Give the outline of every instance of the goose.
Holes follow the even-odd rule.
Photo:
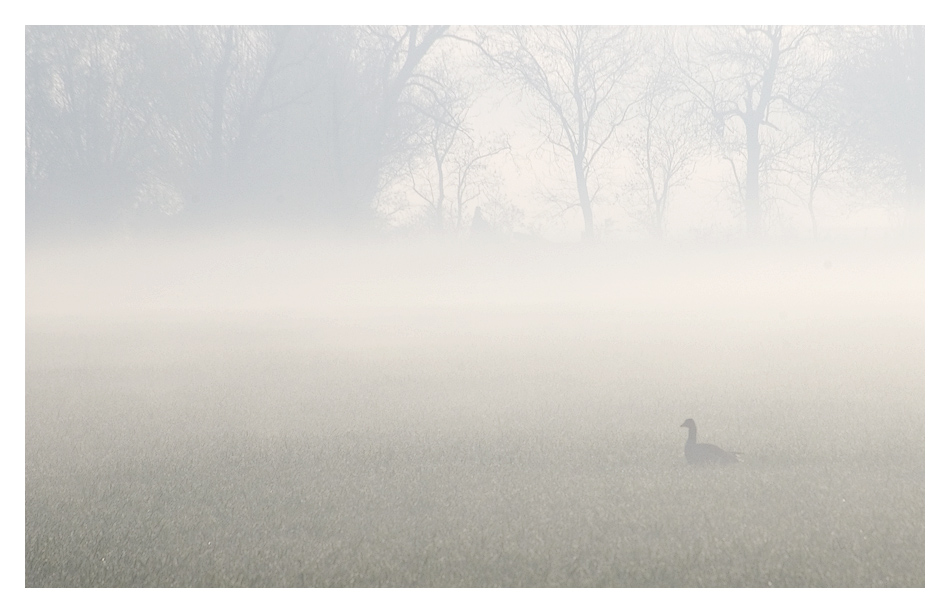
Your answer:
[[[689,432],[687,441],[685,445],[685,456],[688,463],[693,464],[726,464],[739,462],[738,453],[726,451],[717,446],[705,443],[701,444],[696,442],[697,436],[697,428],[694,420],[690,418],[685,420],[681,426],[688,428]]]

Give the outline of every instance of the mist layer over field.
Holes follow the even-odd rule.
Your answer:
[[[215,240],[33,246],[27,249],[26,422],[26,585],[31,586],[922,586],[924,582],[924,366],[923,255],[911,248],[858,245],[758,247],[405,243],[369,244],[232,234]],[[708,469],[687,466],[683,453],[688,416],[698,423],[699,440],[744,453],[739,465]]]

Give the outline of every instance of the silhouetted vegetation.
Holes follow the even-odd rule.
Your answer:
[[[625,207],[660,235],[677,197],[669,192],[688,185],[695,163],[714,164],[752,235],[761,235],[793,199],[806,200],[816,233],[815,195],[834,187],[857,205],[885,184],[919,227],[923,188],[923,28],[630,28],[268,27],[234,26],[171,27],[29,26],[26,32],[26,152],[27,218],[29,231],[224,225],[242,221],[352,229],[417,223],[434,231],[463,233],[477,207],[525,208],[508,195],[500,175],[486,166],[497,153],[510,150],[526,166],[543,142],[550,155],[533,196],[556,203],[555,211],[582,210],[584,237],[595,238],[598,206]],[[491,105],[523,94],[522,106],[534,120],[520,127],[535,142],[521,141],[513,150],[503,121],[499,133],[471,121],[473,104]],[[838,172],[810,172],[814,141],[834,142],[855,181]]]

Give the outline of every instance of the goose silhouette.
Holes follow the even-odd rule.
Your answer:
[[[681,426],[688,428],[689,432],[687,441],[685,445],[685,455],[686,459],[689,464],[727,464],[739,462],[738,453],[726,451],[717,446],[705,443],[701,444],[696,442],[697,438],[697,428],[694,420],[690,418],[685,420]]]

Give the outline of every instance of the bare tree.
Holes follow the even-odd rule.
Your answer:
[[[807,157],[807,165],[801,175],[805,179],[806,193],[805,203],[810,217],[814,239],[819,237],[818,223],[815,208],[815,198],[819,188],[833,175],[843,169],[844,155],[843,143],[825,131],[817,131],[813,133]]]
[[[573,167],[573,182],[576,187],[577,199],[573,205],[580,207],[584,218],[586,240],[594,239],[594,221],[593,210],[597,195],[590,182],[599,158],[614,138],[620,125],[629,118],[631,106],[624,84],[634,66],[637,54],[631,30],[621,27],[570,26],[566,27],[530,27],[508,28],[490,40],[490,55],[509,82],[527,91],[540,103],[535,109],[548,143],[556,150],[566,155]]]
[[[32,27],[26,30],[27,217],[59,217],[64,221],[112,222],[120,217],[134,190],[136,174],[154,141],[148,138],[152,114],[139,103],[149,97],[142,92],[141,56],[128,35],[128,29],[112,27]]]
[[[425,77],[420,70],[424,58],[435,43],[447,33],[448,26],[410,26],[406,27],[368,27],[361,35],[363,45],[360,51],[374,49],[378,51],[377,62],[357,68],[370,70],[366,82],[373,90],[370,96],[360,102],[360,123],[351,124],[342,117],[351,111],[334,104],[333,140],[338,162],[337,179],[339,187],[340,205],[349,211],[356,223],[364,223],[371,213],[373,202],[380,188],[381,176],[387,165],[401,162],[392,156],[412,149],[406,146],[406,139],[413,136],[413,124],[405,124],[406,115],[400,116],[401,106]]]
[[[181,211],[185,203],[182,194],[200,165],[205,144],[200,117],[200,78],[187,28],[78,26],[74,27],[30,27],[27,32],[27,201],[28,216],[46,218],[42,223],[55,225],[80,221],[102,226],[140,222],[152,223]]]
[[[641,173],[632,182],[635,211],[646,209],[647,224],[656,236],[662,237],[665,231],[671,193],[675,188],[683,186],[691,175],[699,158],[708,148],[708,138],[704,137],[701,115],[696,112],[696,102],[684,86],[674,64],[673,49],[661,32],[653,44],[655,51],[650,60],[650,71],[642,80],[642,88],[637,105],[633,131],[627,142]]]
[[[461,70],[458,66],[443,65],[439,70],[431,71],[426,80],[421,80],[416,86],[425,96],[415,96],[413,100],[414,114],[426,121],[417,131],[423,143],[420,154],[407,161],[407,175],[414,194],[426,204],[425,217],[428,227],[437,232],[448,230],[458,233],[467,225],[467,207],[475,200],[491,196],[497,189],[486,175],[490,159],[511,148],[506,137],[493,138],[476,135],[466,121],[474,99],[474,86],[471,80],[457,77]]]
[[[77,209],[74,213],[92,221],[104,216],[123,220],[166,217],[194,206],[199,195],[220,190],[240,148],[240,142],[249,140],[254,116],[253,103],[263,90],[268,57],[272,52],[267,28],[145,27],[31,28],[27,38],[28,63],[27,102],[28,157],[41,160],[33,179],[29,209],[35,209],[37,192]],[[108,207],[108,214],[96,211]]]
[[[823,66],[813,45],[819,32],[817,28],[772,26],[747,26],[688,30],[683,53],[683,72],[690,89],[720,133],[725,157],[731,164],[744,207],[749,236],[759,236],[764,232],[762,180],[769,170],[765,163],[775,158],[766,131],[779,131],[810,108],[824,81]],[[734,120],[739,124],[739,135],[731,132]],[[744,159],[744,173],[738,170]]]
[[[491,158],[510,150],[510,145],[505,137],[479,140],[467,130],[460,128],[449,136],[439,134],[443,138],[431,141],[431,157],[417,160],[415,169],[409,171],[413,192],[427,204],[426,217],[431,228],[439,232],[449,229],[458,234],[468,224],[470,204],[482,200],[498,200],[497,186],[486,173]]]
[[[275,98],[272,84],[286,66],[284,49],[289,31],[286,27],[222,26],[157,28],[156,52],[175,59],[179,82],[176,92],[183,100],[169,111],[184,127],[181,148],[186,150],[191,176],[184,179],[191,196],[187,212],[195,215],[228,216],[256,178],[248,165],[249,152],[261,143],[263,130],[269,115],[279,112],[288,102]]]
[[[247,184],[251,189],[240,190],[256,201],[267,201],[269,210],[280,210],[285,217],[353,228],[367,227],[373,219],[376,196],[422,147],[421,131],[431,120],[418,114],[433,84],[426,73],[425,59],[436,41],[444,35],[448,27],[311,27],[242,29],[216,28],[209,31],[213,43],[209,70],[204,82],[213,95],[207,95],[206,115],[211,119],[212,167],[224,167],[227,184]]]
[[[819,108],[817,112],[811,113],[796,129],[788,131],[789,136],[783,143],[774,145],[773,159],[767,164],[775,176],[772,180],[785,186],[788,192],[787,201],[794,206],[804,206],[809,216],[812,234],[815,239],[819,238],[819,216],[816,207],[816,199],[819,191],[839,191],[844,184],[843,177],[848,172],[845,141],[835,127],[827,124],[829,117]]]

